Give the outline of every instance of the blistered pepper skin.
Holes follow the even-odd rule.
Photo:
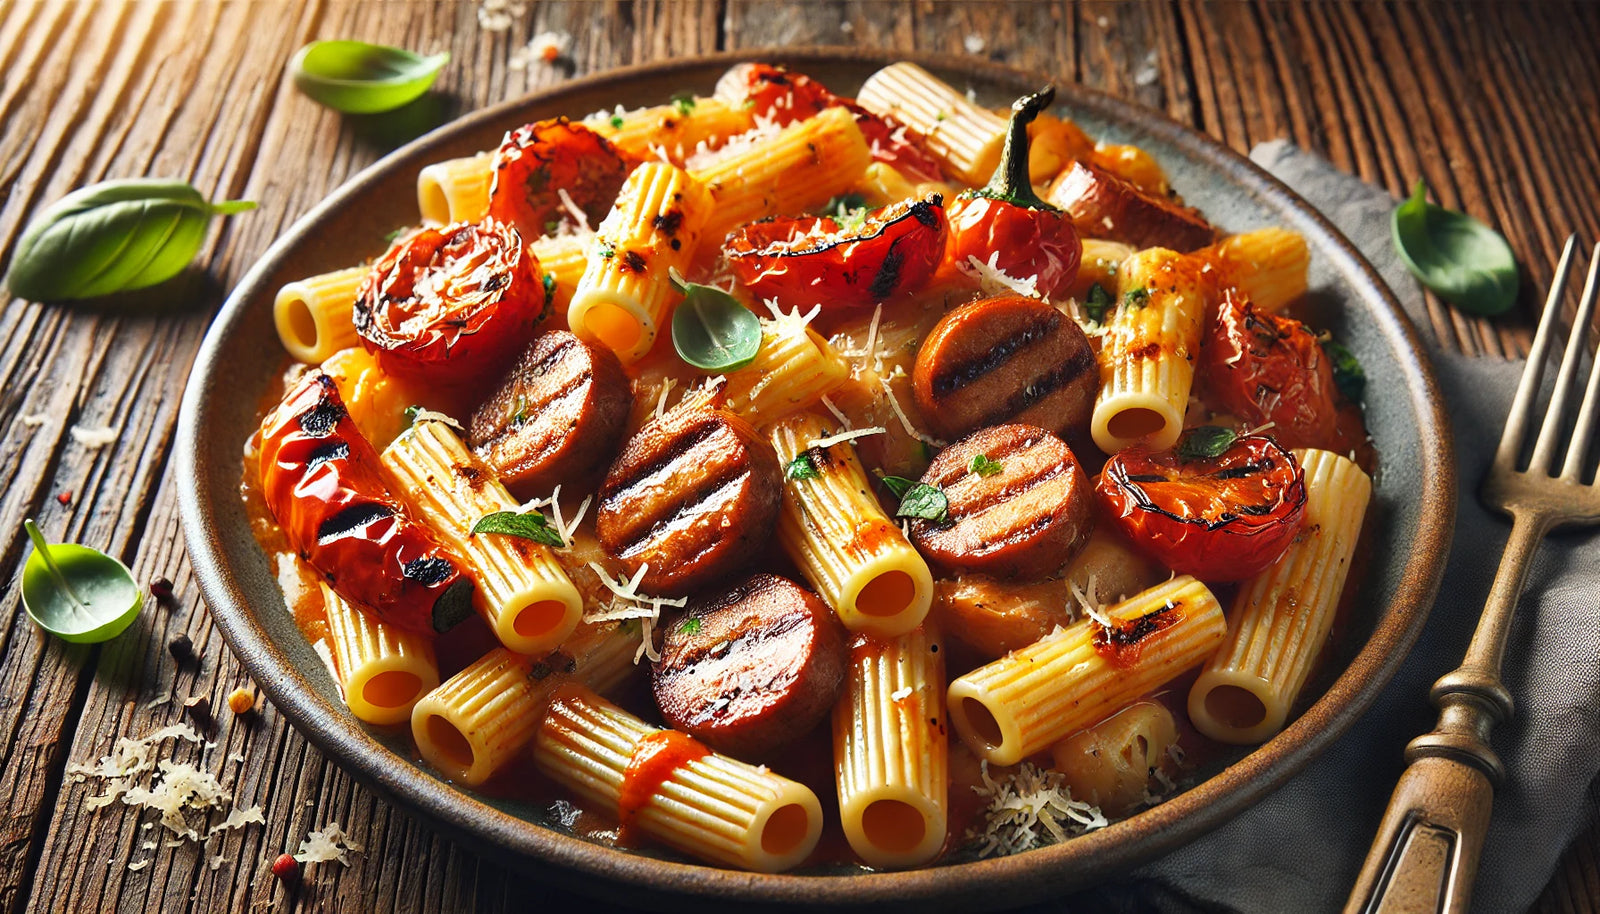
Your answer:
[[[473,580],[427,528],[407,517],[379,474],[377,453],[355,426],[331,377],[315,370],[293,385],[277,408],[266,417],[261,430],[260,473],[264,500],[295,550],[342,596],[387,623],[428,637],[452,627],[470,614]]]

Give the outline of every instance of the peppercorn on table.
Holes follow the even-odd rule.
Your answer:
[[[294,220],[350,176],[400,144],[467,111],[614,66],[745,47],[824,44],[969,55],[1078,80],[1159,110],[1240,150],[1283,136],[1401,197],[1421,175],[1440,201],[1500,227],[1529,275],[1548,276],[1567,232],[1600,238],[1600,212],[1591,205],[1600,182],[1599,8],[1575,3],[1518,8],[1204,2],[921,3],[901,0],[806,5],[720,0],[606,3],[544,2],[375,3],[345,0],[0,2],[0,52],[9,70],[0,94],[0,240],[7,260],[27,221],[69,190],[109,177],[159,176],[189,180],[210,199],[254,199],[260,208],[213,225],[192,268],[166,284],[87,305],[48,305],[0,297],[0,479],[0,561],[14,578],[28,552],[21,519],[34,516],[52,539],[96,546],[126,561],[149,592],[132,628],[104,645],[65,644],[28,621],[14,585],[0,599],[9,624],[0,652],[0,794],[8,798],[0,862],[0,911],[519,911],[527,879],[467,851],[365,790],[291,729],[250,683],[205,614],[184,553],[169,458],[182,383],[207,326],[234,281]],[[298,93],[283,72],[296,49],[316,38],[348,38],[454,55],[430,94],[392,116],[339,116]],[[106,779],[81,772],[128,740],[164,734],[156,754],[220,774],[193,794],[199,802],[221,790],[235,814],[211,816],[214,832],[174,847],[151,813],[119,801],[96,806]],[[1473,319],[1430,297],[1424,334],[1467,354],[1499,359],[1526,351],[1529,321]],[[1536,909],[1542,913],[1596,911],[1600,840],[1592,831],[1572,846]],[[297,883],[274,877],[278,856],[308,849],[311,859],[339,856],[349,861],[301,867]],[[192,725],[202,744],[165,729]]]

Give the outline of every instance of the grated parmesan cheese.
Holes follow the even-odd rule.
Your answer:
[[[963,40],[963,44],[964,48],[968,54],[976,55],[982,53],[986,45],[984,38],[979,33],[968,33]]]
[[[532,62],[553,63],[566,53],[572,38],[566,33],[546,31],[536,35],[526,44],[514,50],[508,62],[508,68],[515,70],[525,69]]]
[[[850,419],[826,396],[822,396],[820,401],[838,421],[843,428],[849,429],[851,426]]]
[[[894,702],[898,702],[912,695],[914,691],[912,687],[908,686],[904,686],[891,694],[890,699]]]
[[[189,825],[185,815],[187,810],[210,811],[231,802],[232,797],[212,774],[186,763],[163,759],[156,764],[160,774],[153,787],[132,786],[121,797],[125,804],[158,810],[161,814],[160,824],[183,840],[199,840],[201,836],[198,830]],[[181,840],[175,845],[169,841],[168,846],[180,846]]]
[[[136,872],[142,870],[151,865],[153,858],[148,858],[140,861],[129,863],[126,868],[131,872]]]
[[[464,431],[464,427],[455,419],[444,413],[423,408],[417,408],[412,420],[414,424],[418,422],[431,421],[441,422],[459,431]]]
[[[23,415],[20,420],[23,426],[30,429],[37,428],[44,425],[46,421],[46,416],[35,414]]]
[[[880,383],[887,397],[891,409],[907,434],[930,446],[942,448],[946,443],[941,440],[925,434],[916,429],[903,409],[892,389],[889,379],[880,377]]]
[[[1064,841],[1069,837],[1109,825],[1108,821],[1098,807],[1072,798],[1061,773],[1024,762],[1011,774],[998,780],[992,779],[986,759],[980,766],[982,784],[973,787],[974,792],[987,801],[982,830],[969,833],[978,843],[977,853],[981,857],[1013,853]]]
[[[207,831],[207,837],[224,831],[241,828],[251,823],[266,824],[261,806],[254,806],[244,809],[236,807],[231,810],[223,822],[213,826]]]
[[[363,851],[362,846],[350,839],[338,823],[330,823],[322,829],[311,831],[302,842],[293,857],[302,864],[336,861],[345,866],[350,866],[349,853]]]
[[[875,426],[859,429],[850,429],[831,436],[812,440],[808,442],[808,448],[821,448],[825,449],[841,443],[849,442],[874,435],[887,433],[887,429],[881,426]]]
[[[779,338],[804,335],[811,322],[821,311],[821,304],[816,305],[808,312],[802,315],[798,306],[786,313],[779,307],[777,299],[764,299],[764,303],[773,316],[771,320],[762,319],[761,324],[764,333]]]
[[[1105,605],[1099,600],[1095,576],[1092,572],[1087,579],[1087,593],[1075,583],[1069,583],[1069,591],[1079,607],[1092,619],[1103,628],[1112,628],[1113,622],[1105,612]],[[1074,619],[1077,613],[1072,613]],[[1069,604],[1068,609],[1073,609]]]
[[[1038,275],[1022,278],[1012,277],[998,267],[998,250],[990,253],[987,263],[981,261],[974,255],[969,255],[966,263],[957,263],[957,269],[964,274],[978,281],[980,287],[985,295],[1003,294],[1008,291],[1027,297],[1044,300],[1044,296],[1037,288]]]
[[[514,23],[526,14],[526,3],[522,0],[480,0],[476,11],[479,27],[488,32],[504,32],[510,29]]]
[[[100,427],[87,427],[74,425],[69,431],[72,438],[79,444],[89,450],[95,450],[115,442],[118,436],[119,430],[118,426]]]
[[[563,207],[571,218],[573,223],[577,228],[577,234],[588,235],[593,233],[588,221],[587,215],[575,202],[565,187],[559,187],[557,191],[558,197]]]
[[[597,562],[589,562],[590,567],[615,597],[605,610],[584,615],[585,623],[624,620],[638,620],[641,626],[642,640],[634,658],[635,665],[645,656],[653,662],[659,660],[660,656],[654,645],[653,630],[659,619],[661,606],[680,608],[686,605],[688,598],[670,598],[653,596],[640,593],[637,588],[650,567],[648,563],[643,563],[633,577],[625,581],[614,578]]]

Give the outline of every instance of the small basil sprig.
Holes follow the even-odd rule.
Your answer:
[[[144,178],[111,180],[75,190],[45,210],[29,226],[18,243],[5,282],[13,295],[36,301],[54,301],[90,298],[154,285],[175,276],[195,258],[212,217],[254,209],[253,201],[208,202],[195,187],[180,181]]]
[[[761,341],[760,319],[730,294],[714,287],[684,282],[674,275],[671,280],[675,288],[685,296],[675,310],[672,320],[672,338],[676,351],[685,362],[702,370],[723,373],[732,372],[749,364],[758,353]]]
[[[1092,284],[1087,293],[1084,308],[1085,314],[1092,322],[1103,324],[1108,310],[1114,305],[1114,301],[1109,291],[1097,282]]]
[[[25,564],[22,577],[22,596],[27,615],[42,628],[63,640],[75,643],[100,643],[115,637],[127,629],[142,608],[144,595],[125,564],[98,550],[75,544],[50,544],[32,519],[27,519],[24,527],[35,548]]]
[[[301,48],[290,62],[290,69],[297,89],[315,101],[344,113],[361,114],[387,111],[407,104],[427,91],[451,57],[448,51],[424,57],[399,48],[346,40],[315,41]]]
[[[1176,452],[1179,457],[1186,460],[1209,459],[1219,457],[1227,451],[1239,437],[1233,430],[1217,426],[1201,426],[1190,430],[1178,444]]]
[[[939,524],[949,523],[949,504],[947,496],[940,488],[903,477],[886,475],[880,477],[881,481],[900,501],[894,516],[929,520]]]
[[[1489,316],[1504,313],[1514,305],[1519,287],[1516,261],[1508,243],[1500,234],[1470,216],[1428,203],[1426,183],[1419,180],[1410,198],[1393,211],[1391,225],[1394,247],[1412,274],[1442,298],[1470,314]]]
[[[470,534],[487,533],[514,536],[557,548],[564,547],[566,543],[561,534],[540,511],[531,510],[524,513],[513,511],[496,512],[480,518],[471,529]]]

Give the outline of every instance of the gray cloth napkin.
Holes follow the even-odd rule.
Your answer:
[[[1069,910],[1184,912],[1338,911],[1344,904],[1401,769],[1403,747],[1412,737],[1432,729],[1436,718],[1425,697],[1432,682],[1459,663],[1489,589],[1509,534],[1510,522],[1482,507],[1475,494],[1492,457],[1523,363],[1465,357],[1429,349],[1454,426],[1460,502],[1453,547],[1436,604],[1414,650],[1375,704],[1325,755],[1259,804],[1215,832],[1134,872],[1129,878],[1073,898],[1064,905]],[[1517,705],[1516,718],[1496,729],[1493,743],[1509,771],[1509,781],[1499,789],[1473,895],[1474,912],[1523,912],[1535,901],[1568,843],[1594,819],[1600,741],[1600,534],[1579,531],[1553,535],[1540,547],[1512,630],[1504,677]],[[1345,233],[1381,273],[1419,328],[1426,327],[1421,290],[1393,251],[1389,233],[1390,195],[1281,140],[1256,146],[1250,157],[1304,197]],[[1547,289],[1550,276],[1535,276],[1536,286]]]

